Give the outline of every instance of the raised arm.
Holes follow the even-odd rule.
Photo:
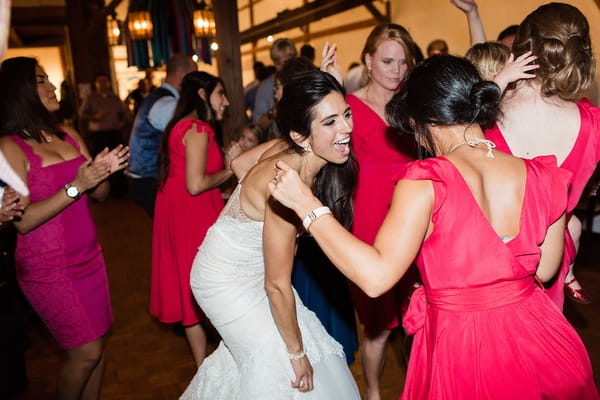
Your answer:
[[[329,214],[319,217],[309,225],[309,231],[329,258],[343,274],[355,283],[369,296],[376,297],[386,292],[400,279],[412,263],[431,228],[430,223],[433,201],[433,188],[430,181],[414,181],[402,180],[396,186],[391,207],[385,220],[377,235],[373,246],[369,246],[352,235]],[[300,218],[304,218],[313,210],[323,205],[301,181],[296,172],[292,170],[284,163],[279,161],[276,166],[281,169],[277,179],[269,182],[268,187],[274,197],[295,212]]]
[[[193,123],[189,130],[186,133],[183,140],[185,147],[185,167],[186,187],[189,193],[194,196],[206,191],[217,187],[227,180],[233,174],[230,168],[226,168],[213,174],[206,174],[206,166],[208,154],[209,135],[204,125],[199,128],[197,123]]]
[[[295,379],[291,386],[301,391],[311,390],[313,386],[313,372],[311,364],[305,354],[301,334],[297,320],[295,299],[291,284],[291,275],[295,250],[298,220],[291,210],[287,209],[270,197],[265,206],[265,212],[263,232],[263,244],[265,264],[265,286],[272,315],[278,330],[286,346],[295,375]]]
[[[486,41],[486,37],[480,16],[479,16],[477,4],[474,0],[450,0],[451,3],[459,9],[464,12],[467,18],[470,36],[470,41],[471,46],[478,43],[482,43]]]
[[[322,51],[322,55],[321,70],[330,74],[343,86],[343,79],[337,56],[337,45],[334,43],[330,45],[327,41],[324,46]]]
[[[506,63],[500,72],[494,77],[493,81],[500,87],[502,92],[504,92],[510,83],[522,79],[531,79],[536,77],[534,70],[539,68],[539,64],[531,64],[538,58],[532,54],[531,50],[514,59],[514,54],[511,53]]]

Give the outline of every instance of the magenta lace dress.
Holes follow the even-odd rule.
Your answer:
[[[21,289],[33,308],[44,322],[61,347],[68,349],[75,348],[99,338],[107,332],[113,320],[109,294],[108,280],[101,248],[96,235],[95,226],[88,205],[87,195],[83,196],[58,214],[27,234],[19,235],[16,250],[17,278]],[[78,168],[86,159],[82,156],[70,160],[42,167],[42,160],[25,141],[17,136],[10,137],[21,147],[29,162],[28,182],[31,202],[38,202],[54,194],[75,178]],[[65,139],[79,150],[77,143],[66,134]]]

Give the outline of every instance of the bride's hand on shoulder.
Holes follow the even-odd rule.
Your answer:
[[[275,172],[272,180],[269,181],[268,188],[272,196],[283,205],[295,211],[301,218],[308,214],[313,209],[323,204],[314,196],[311,189],[300,177],[296,171],[283,161],[278,160],[275,165]]]
[[[297,389],[301,392],[305,392],[313,390],[313,369],[307,356],[306,355],[296,360],[290,360],[296,376],[295,380],[291,382],[291,387]]]

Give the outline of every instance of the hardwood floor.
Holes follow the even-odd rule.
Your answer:
[[[108,338],[106,371],[102,398],[106,400],[152,400],[175,399],[183,392],[195,372],[193,361],[183,336],[177,335],[172,327],[158,323],[148,313],[150,266],[151,220],[136,206],[127,199],[111,199],[104,203],[92,205],[108,268],[115,321]],[[577,276],[596,301],[590,305],[581,305],[567,301],[566,314],[581,336],[589,351],[595,371],[596,382],[600,382],[600,264],[597,249],[600,244],[600,236],[584,236],[577,268]],[[27,390],[17,399],[22,400],[52,399],[57,375],[63,355],[41,322],[30,316],[26,325],[30,344],[26,353],[29,384]],[[403,359],[403,337],[398,333],[388,349],[385,369],[382,380],[382,391],[384,400],[397,398],[402,389],[405,371]],[[351,368],[362,392],[364,392],[360,354]],[[216,344],[213,339],[210,350]]]

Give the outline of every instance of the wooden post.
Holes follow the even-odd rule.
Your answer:
[[[224,122],[224,140],[227,144],[231,139],[233,134],[245,124],[245,116],[240,47],[241,45],[238,23],[237,0],[217,0],[212,2],[212,5],[215,16],[216,30],[216,37],[219,47],[217,55],[219,75],[225,84],[230,104],[228,111],[228,116]]]

